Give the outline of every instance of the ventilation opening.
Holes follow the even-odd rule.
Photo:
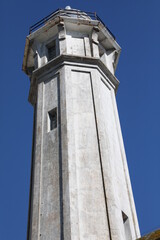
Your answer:
[[[54,109],[49,112],[48,111],[49,121],[49,131],[53,130],[53,129],[57,128],[57,108],[54,108]]]
[[[122,211],[122,217],[124,226],[125,238],[127,240],[132,240],[132,237],[130,228],[129,219],[127,215]]]
[[[49,61],[56,57],[57,56],[56,49],[56,40],[53,41],[47,45],[48,53],[48,61]]]

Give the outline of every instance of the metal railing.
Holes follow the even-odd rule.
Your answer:
[[[82,18],[86,19],[97,20],[101,22],[109,32],[114,39],[115,39],[115,36],[113,34],[100,18],[98,16],[96,13],[97,12],[86,12],[73,9],[57,9],[57,10],[53,12],[33,25],[29,28],[29,34],[36,30],[42,26],[48,21],[53,19],[59,16],[64,16],[71,17]]]

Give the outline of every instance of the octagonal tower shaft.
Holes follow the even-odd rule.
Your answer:
[[[23,65],[23,69],[30,78],[30,87],[29,100],[34,107],[34,120],[30,198],[28,224],[28,240],[60,240],[89,240],[123,240],[136,239],[139,235],[139,229],[127,164],[118,114],[115,97],[119,82],[115,76],[115,71],[121,50],[110,31],[104,25],[97,16],[85,13],[78,10],[67,9],[57,11],[49,16],[48,21],[42,26],[27,37]],[[36,25],[30,30],[35,30]]]

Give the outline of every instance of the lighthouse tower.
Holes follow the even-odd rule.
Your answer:
[[[125,153],[115,97],[119,83],[115,73],[121,49],[110,31],[95,13],[88,13],[66,7],[66,9],[60,9],[46,17],[30,28],[30,33],[27,37],[23,62],[23,69],[30,79],[29,102],[34,106],[34,120],[31,177],[27,240],[133,240],[140,236],[138,223]]]

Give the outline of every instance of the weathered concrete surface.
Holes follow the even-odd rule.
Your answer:
[[[33,185],[33,208],[31,230],[32,233],[30,239],[35,240],[41,235],[41,239],[59,239],[62,231],[66,240],[71,239],[110,239],[109,234],[109,228],[113,240],[125,239],[125,235],[122,216],[122,211],[128,216],[129,220],[132,239],[136,239],[139,234],[138,223],[131,188],[123,145],[115,100],[115,94],[109,79],[103,76],[98,69],[86,68],[79,66],[66,66],[55,72],[51,72],[42,78],[45,81],[38,84],[36,141],[35,150],[35,168],[34,170],[36,178]],[[48,133],[48,112],[52,109],[60,105],[61,109],[61,137],[58,128]],[[62,160],[62,168],[60,174],[60,166]],[[63,188],[62,192],[60,197],[60,188]],[[59,89],[56,85],[60,81]],[[61,143],[61,150],[57,145]],[[60,204],[63,200],[63,206]]]
[[[58,22],[44,34],[42,30],[30,37],[33,43],[28,56],[28,68],[34,61],[36,69],[31,74],[30,102],[35,106],[35,134],[33,148],[33,163],[28,237],[29,240],[89,240],[133,240],[140,236],[138,223],[130,181],[118,114],[115,97],[118,81],[114,75],[116,61],[116,55],[119,48],[115,42],[111,42],[106,38],[104,29],[91,24],[86,26],[83,21],[79,27],[78,23],[82,20],[70,20],[63,18],[64,22]],[[56,40],[56,58],[48,62],[47,53],[47,44],[54,39]],[[54,108],[57,112],[57,127],[51,131],[49,113]],[[32,50],[35,54],[36,59],[32,60]]]

